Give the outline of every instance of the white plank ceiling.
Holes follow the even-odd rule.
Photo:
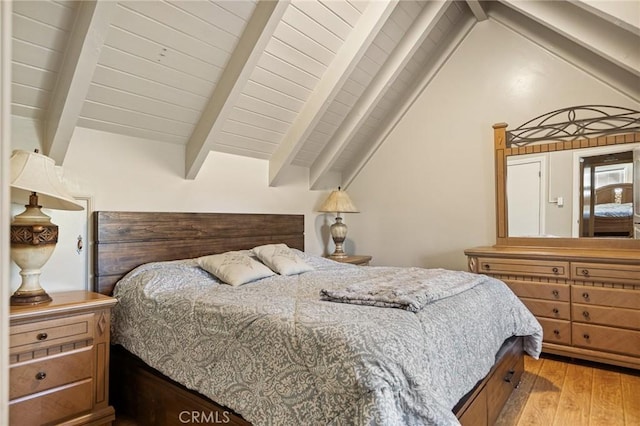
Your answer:
[[[42,131],[45,152],[62,164],[74,129],[78,126],[185,146],[185,178],[195,178],[210,150],[269,160],[269,184],[277,185],[283,172],[291,165],[309,168],[309,187],[318,189],[327,173],[342,175],[342,185],[348,185],[472,27],[485,19],[495,19],[511,27],[550,32],[610,65],[600,78],[631,87],[631,96],[640,97],[640,30],[632,20],[624,20],[580,1],[563,2],[504,1],[498,4],[475,1],[292,0],[279,2],[247,0],[198,1],[13,1],[13,57],[12,114],[35,119]]]

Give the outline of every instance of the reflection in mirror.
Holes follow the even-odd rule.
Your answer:
[[[580,237],[618,237],[629,238],[633,236],[633,151],[625,151],[625,152],[586,157],[581,158],[581,167],[581,209],[583,213],[580,218]]]
[[[506,163],[507,220],[509,237],[554,237],[571,238],[575,237],[622,238],[633,237],[633,148],[639,148],[640,144],[620,145],[508,156]],[[610,192],[610,198],[606,198],[606,185],[615,185]],[[622,189],[620,197],[616,199],[616,189]],[[618,219],[608,218],[618,215]]]

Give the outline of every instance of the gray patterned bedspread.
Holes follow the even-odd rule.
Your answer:
[[[401,272],[401,268],[352,266],[301,253],[305,261],[314,266],[314,271],[290,277],[275,276],[237,287],[221,284],[192,260],[146,264],[131,272],[116,285],[115,296],[119,301],[113,312],[113,340],[162,373],[230,408],[256,425],[458,425],[451,409],[489,370],[503,341],[513,335],[525,336],[525,351],[537,358],[541,350],[542,330],[537,321],[504,283],[489,277],[462,293],[433,302],[417,313],[404,310],[321,301],[319,293],[322,288],[338,289],[353,283],[373,279],[378,273]]]

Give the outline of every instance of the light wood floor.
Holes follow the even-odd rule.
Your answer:
[[[536,361],[525,355],[525,372],[522,377],[520,385],[513,393],[497,421],[496,426],[634,426],[640,425],[640,371],[607,367],[598,364],[571,362],[562,358],[546,357]]]

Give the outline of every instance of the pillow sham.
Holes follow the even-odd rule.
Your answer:
[[[219,254],[204,256],[197,259],[198,265],[219,279],[226,284],[236,286],[260,279],[275,275],[274,272],[263,264],[252,258],[245,253],[234,251]]]
[[[299,257],[285,244],[270,244],[253,248],[252,250],[255,255],[259,259],[272,270],[281,275],[294,275],[314,270],[314,268],[305,262]]]

